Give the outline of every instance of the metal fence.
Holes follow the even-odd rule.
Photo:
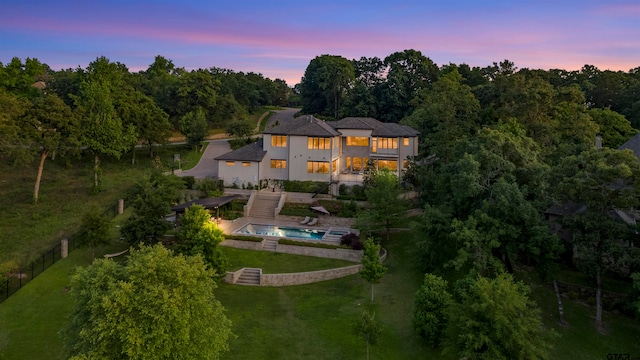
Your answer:
[[[28,265],[21,267],[19,270],[9,273],[6,278],[0,277],[0,304],[48,268],[61,259],[61,243],[58,243],[35,260]],[[102,215],[112,220],[118,214],[118,204],[106,208]],[[76,243],[73,236],[68,237],[68,251],[69,253],[76,248]]]

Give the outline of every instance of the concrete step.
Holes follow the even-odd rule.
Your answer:
[[[257,269],[245,268],[240,276],[237,281],[236,284],[248,285],[259,285],[260,283],[260,277],[261,269]]]
[[[264,240],[262,249],[268,251],[275,251],[277,247],[278,242],[274,240]]]

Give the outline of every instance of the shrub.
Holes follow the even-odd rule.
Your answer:
[[[245,241],[256,242],[260,242],[264,239],[260,237],[241,235],[237,235],[225,234],[224,237],[225,239],[234,240]]]
[[[217,180],[209,178],[205,178],[198,181],[196,185],[197,189],[205,193],[207,197],[214,197],[221,196],[224,190],[219,186],[219,182]]]
[[[298,241],[282,238],[278,240],[278,244],[285,245],[304,246],[309,247],[322,248],[331,249],[346,248],[345,246],[329,244],[320,243],[314,242],[302,241]]]
[[[329,184],[325,182],[307,181],[283,180],[282,186],[286,192],[293,192],[314,193],[327,194],[329,189]]]
[[[194,176],[185,176],[181,178],[184,184],[184,187],[187,189],[193,189],[194,185],[196,181]]]
[[[340,239],[340,244],[343,245],[351,247],[352,245],[355,241],[359,241],[359,236],[356,234],[351,232],[342,236]]]

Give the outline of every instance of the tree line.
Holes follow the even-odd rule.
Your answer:
[[[4,158],[19,164],[29,163],[36,157],[40,158],[37,179],[34,188],[34,202],[38,200],[39,183],[46,159],[51,156],[77,154],[83,149],[95,157],[94,188],[99,189],[99,165],[101,156],[120,156],[139,144],[148,144],[149,154],[153,156],[153,144],[166,144],[175,129],[182,132],[190,144],[197,145],[212,128],[224,128],[231,123],[246,121],[249,113],[264,105],[287,106],[292,94],[291,90],[282,79],[272,80],[254,72],[244,73],[215,67],[188,71],[162,56],[156,56],[154,62],[145,70],[131,73],[126,65],[102,56],[90,63],[86,68],[66,69],[55,71],[37,59],[27,58],[24,62],[16,57],[5,65],[0,65],[0,153]]]

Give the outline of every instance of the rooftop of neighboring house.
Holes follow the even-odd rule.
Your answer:
[[[257,141],[230,152],[222,155],[215,158],[217,160],[240,161],[261,162],[267,152],[263,148],[263,141],[264,140],[260,139]]]
[[[264,134],[281,135],[307,136],[316,137],[331,137],[338,136],[341,134],[324,121],[316,118],[311,115],[305,115],[294,119],[293,121],[273,127],[264,130]]]
[[[628,149],[632,150],[636,157],[640,158],[640,134],[637,134],[634,136],[619,147],[618,150],[623,150]]]

